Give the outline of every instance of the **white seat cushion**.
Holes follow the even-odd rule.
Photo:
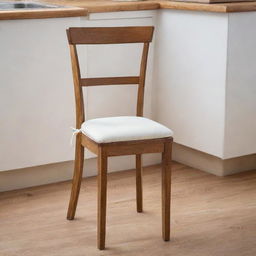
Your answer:
[[[142,140],[147,139],[153,139],[160,138],[169,137],[173,135],[172,131],[166,127],[156,122],[149,119],[143,117],[131,116],[120,116],[118,117],[114,117],[100,118],[88,120],[83,123],[81,127],[80,131],[94,141],[98,143],[106,143],[122,141]]]

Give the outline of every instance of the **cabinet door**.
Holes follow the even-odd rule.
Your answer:
[[[218,157],[222,157],[224,141],[225,103],[225,88],[226,74],[228,17],[226,14],[201,12],[192,12],[172,10],[162,10],[159,16],[158,25],[157,43],[155,60],[156,74],[155,78],[156,90],[154,91],[155,101],[154,109],[157,120],[171,128],[174,132],[174,141],[180,144]]]
[[[70,145],[71,130],[70,127],[74,122],[75,117],[73,85],[69,52],[66,31],[67,27],[80,25],[80,18],[73,17],[71,18],[12,20],[0,21],[0,36],[1,40],[0,55],[0,107],[1,111],[0,120],[0,171],[27,167],[69,160],[73,158],[73,149]]]

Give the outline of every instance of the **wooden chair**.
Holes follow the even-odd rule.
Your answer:
[[[83,170],[84,154],[84,147],[98,155],[98,220],[97,224],[98,228],[97,232],[98,249],[105,249],[106,217],[107,175],[107,167],[108,157],[126,155],[136,155],[136,190],[137,212],[142,212],[142,160],[141,155],[145,153],[162,153],[162,234],[164,242],[170,240],[170,197],[171,175],[171,165],[172,131],[165,127],[149,119],[143,118],[144,86],[145,82],[147,58],[148,54],[149,44],[152,40],[154,27],[146,26],[148,27],[132,27],[78,28],[68,28],[67,33],[71,56],[74,85],[76,105],[76,127],[81,132],[77,134],[76,141],[74,174],[72,188],[67,217],[70,220],[74,219],[80,188]],[[117,77],[91,78],[81,78],[76,44],[126,44],[128,43],[144,43],[139,76]],[[85,121],[84,107],[82,86],[119,85],[125,84],[138,84],[137,111],[137,115],[132,117],[117,117],[101,118]],[[118,126],[120,129],[113,132]]]

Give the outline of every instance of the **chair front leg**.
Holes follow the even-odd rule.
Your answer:
[[[162,232],[163,240],[165,241],[169,241],[170,239],[170,209],[171,189],[171,161],[172,143],[172,139],[168,140],[164,143],[164,151],[162,154]]]
[[[69,204],[67,216],[68,221],[69,220],[73,220],[75,215],[78,200],[80,189],[83,171],[84,155],[84,148],[81,144],[81,134],[78,134],[76,139],[75,156],[74,170],[72,186],[71,194]]]
[[[142,156],[141,154],[137,154],[136,157],[136,196],[137,212],[142,212],[143,210],[143,198],[142,181]]]
[[[107,155],[105,150],[101,147],[99,147],[98,160],[98,208],[97,235],[98,239],[97,237],[98,248],[101,250],[105,249],[105,245],[106,227],[106,210],[107,190]]]

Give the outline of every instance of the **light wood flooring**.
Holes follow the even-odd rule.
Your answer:
[[[217,177],[174,162],[172,180],[172,197],[171,242],[163,242],[161,235],[161,183],[160,166],[149,167],[144,169],[144,213],[136,213],[135,188],[135,171],[128,171],[109,174],[108,189],[107,226],[106,251],[99,251],[96,247],[96,218],[97,195],[96,177],[83,179],[77,213],[77,218],[73,221],[66,220],[66,214],[68,203],[71,183],[67,182],[8,192],[0,193],[0,256],[83,256],[105,255],[164,256],[252,256],[256,256],[256,170],[226,177]]]

